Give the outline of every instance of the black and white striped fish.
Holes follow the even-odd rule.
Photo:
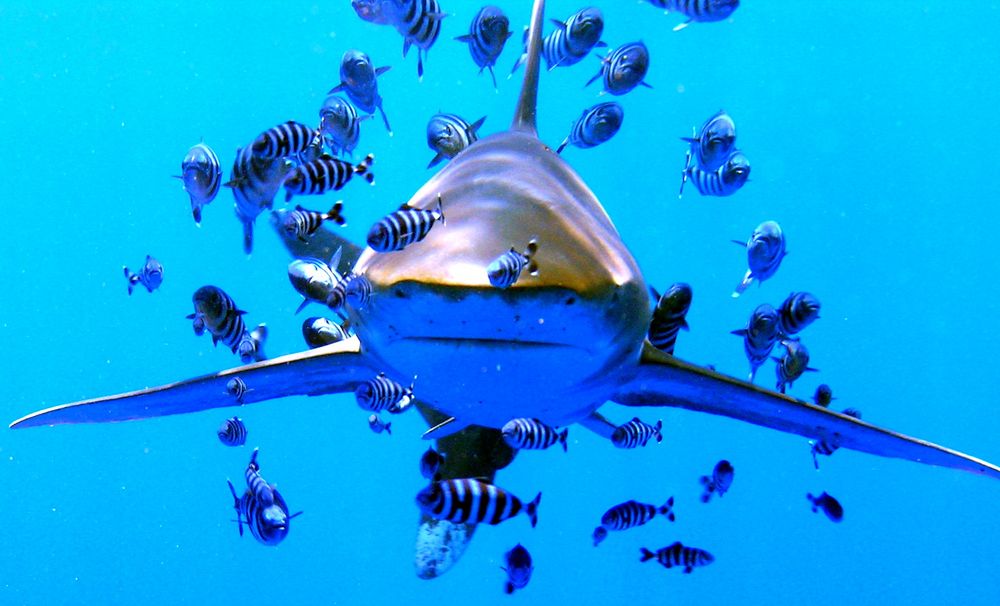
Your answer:
[[[777,363],[776,371],[777,379],[777,390],[784,394],[787,386],[791,386],[805,371],[815,371],[816,369],[809,367],[809,353],[806,347],[798,340],[785,339],[780,342],[787,350],[781,358],[774,358]]]
[[[401,409],[408,406],[414,398],[413,382],[408,388],[389,378],[382,372],[376,377],[359,385],[355,390],[356,401],[362,409],[372,412],[378,412],[392,408]]]
[[[242,496],[238,496],[232,482],[227,482],[234,500],[240,536],[243,536],[243,525],[246,524],[253,536],[261,543],[267,545],[277,545],[287,536],[290,520],[303,512],[289,514],[289,510],[285,501],[279,492],[272,486],[267,484],[260,475],[256,460],[257,452],[255,448],[245,474],[249,486]]]
[[[468,44],[470,53],[475,63],[480,69],[480,75],[484,69],[489,69],[495,90],[497,88],[494,70],[495,63],[501,53],[506,42],[512,34],[509,29],[509,20],[500,8],[493,6],[484,6],[475,16],[470,26],[469,34],[460,36],[454,39]]]
[[[324,221],[332,221],[341,226],[346,225],[346,221],[342,214],[343,202],[338,200],[328,212],[311,211],[297,204],[293,211],[285,214],[282,220],[282,226],[285,232],[291,237],[295,237],[303,242],[308,242],[309,238],[318,230]]]
[[[695,567],[705,566],[714,562],[714,557],[706,551],[698,548],[686,547],[679,542],[673,544],[653,552],[644,547],[641,550],[641,563],[655,558],[664,568],[683,567],[686,574],[692,572]]]
[[[313,258],[295,259],[289,263],[287,272],[290,281],[294,289],[303,297],[303,301],[296,310],[296,314],[300,312],[311,302],[326,303],[342,278],[334,268],[338,267],[342,253],[342,249],[338,247],[330,261],[328,262]]]
[[[556,148],[556,153],[560,153],[569,143],[579,148],[591,148],[606,142],[616,134],[620,128],[623,120],[623,109],[621,105],[615,102],[603,102],[584,110],[582,114],[572,125],[568,137]]]
[[[607,46],[600,39],[603,33],[604,22],[602,12],[597,7],[587,7],[573,14],[564,23],[554,19],[552,21],[556,29],[543,39],[541,53],[549,70],[559,67],[570,66],[579,62],[595,48]],[[525,50],[511,69],[511,76],[527,59],[527,29],[526,27],[524,40]]]
[[[777,271],[783,259],[787,255],[785,239],[780,225],[774,221],[766,221],[758,225],[746,243],[734,240],[737,245],[745,247],[747,253],[748,269],[742,280],[735,288],[732,297],[737,298],[747,289],[755,279],[759,284],[773,276]]]
[[[656,424],[652,425],[642,422],[638,417],[634,417],[631,421],[617,427],[612,434],[612,443],[619,448],[628,449],[647,446],[646,445],[650,438],[655,438],[657,443],[662,442],[662,421],[658,420]]]
[[[305,124],[294,121],[287,121],[264,132],[255,139],[251,146],[251,150],[256,157],[266,159],[275,159],[282,158],[289,159],[298,158],[315,152],[321,145],[322,140],[319,131]]]
[[[750,162],[739,149],[734,149],[723,164],[714,172],[704,171],[696,165],[688,163],[683,172],[679,198],[682,196],[684,187],[687,181],[691,180],[701,195],[706,196],[726,197],[735,193],[747,182],[750,172]]]
[[[175,176],[182,181],[184,189],[189,195],[194,222],[200,226],[202,212],[202,208],[212,202],[217,194],[221,185],[222,172],[220,162],[214,151],[207,144],[200,143],[189,149],[181,164],[181,175]]]
[[[834,398],[832,393],[832,389],[826,384],[820,384],[816,389],[813,398],[815,404],[825,408],[829,406]]]
[[[243,333],[237,345],[237,352],[244,364],[262,361],[266,359],[263,347],[268,335],[268,330],[266,325],[261,323],[254,329]]]
[[[311,161],[300,165],[291,172],[284,182],[286,192],[285,201],[290,201],[294,195],[319,195],[328,191],[341,189],[355,174],[362,175],[369,184],[374,184],[374,175],[369,168],[375,157],[371,154],[367,155],[365,159],[356,165],[325,154]]]
[[[199,288],[192,297],[195,312],[187,317],[196,321],[200,319],[204,329],[209,331],[212,336],[213,345],[221,342],[236,353],[242,337],[247,331],[242,317],[245,312],[239,309],[233,299],[220,288],[210,285]]]
[[[307,345],[311,349],[342,341],[348,338],[349,335],[345,328],[323,317],[310,317],[303,322],[302,329],[303,337]]]
[[[360,116],[352,104],[338,95],[330,95],[325,101],[319,113],[320,117],[320,132],[324,143],[333,155],[344,155],[351,156],[360,139],[360,123],[373,117],[369,114]]]
[[[330,90],[328,94],[344,91],[356,108],[369,114],[373,114],[377,108],[383,119],[387,131],[392,135],[392,130],[382,106],[382,99],[378,91],[377,77],[389,70],[390,66],[374,68],[368,55],[361,51],[352,49],[345,52],[341,61],[340,72],[341,83]]]
[[[434,482],[419,492],[415,500],[422,512],[433,518],[459,523],[487,523],[493,526],[524,511],[534,528],[537,523],[537,510],[541,497],[540,492],[531,503],[525,504],[514,495],[496,486],[474,479],[453,479]]]
[[[824,492],[815,498],[811,493],[807,493],[807,498],[811,503],[813,514],[821,509],[832,522],[837,523],[842,521],[844,513],[844,509],[837,499]]]
[[[148,254],[142,267],[138,272],[134,273],[129,270],[127,266],[123,266],[123,272],[127,282],[128,294],[131,295],[134,289],[137,284],[142,284],[150,293],[157,289],[162,283],[163,277],[163,267],[161,263]]]
[[[822,432],[820,437],[811,443],[811,452],[814,462],[814,467],[819,470],[818,459],[818,455],[829,456],[839,449],[840,445],[840,435],[836,433]],[[855,409],[845,409],[842,414],[853,417],[857,419],[861,419],[861,412]]]
[[[519,252],[513,247],[492,261],[487,268],[487,276],[492,286],[502,289],[509,288],[518,280],[523,270],[527,269],[530,275],[537,275],[538,267],[534,260],[538,247],[537,239],[532,238],[528,243],[523,253]]]
[[[411,46],[416,46],[418,50],[418,63],[417,68],[418,78],[422,79],[423,73],[423,60],[427,52],[436,41],[439,35],[441,27],[441,21],[448,15],[441,10],[438,0],[401,0],[404,7],[402,18],[394,23],[397,30],[404,38],[403,57],[405,58]]]
[[[699,130],[695,131],[695,137],[681,139],[690,143],[685,166],[690,166],[691,157],[695,158],[696,166],[701,170],[707,172],[713,172],[723,165],[734,149],[736,137],[736,129],[734,121],[724,110],[720,110],[703,124]]]
[[[446,223],[443,213],[441,196],[439,194],[437,208],[433,210],[424,210],[409,207],[405,204],[398,210],[388,215],[372,226],[367,235],[367,245],[377,252],[388,252],[402,250],[407,246],[424,239],[436,222]]]
[[[624,95],[640,85],[652,88],[644,79],[647,73],[650,59],[648,50],[642,41],[625,44],[609,52],[607,56],[601,59],[602,63],[599,72],[587,82],[588,86],[600,77],[604,86],[604,92],[617,96]]]
[[[265,210],[272,208],[274,197],[288,173],[292,170],[292,163],[282,158],[267,159],[256,156],[252,151],[250,145],[237,150],[230,181],[223,185],[232,189],[235,200],[235,210],[238,218],[244,225],[244,251],[248,254],[252,253],[253,241],[253,225],[258,215]]]
[[[217,434],[220,441],[227,446],[240,446],[245,444],[247,435],[247,428],[240,418],[234,417],[225,420],[218,429]]]
[[[771,352],[778,341],[781,331],[779,312],[770,305],[765,303],[758,306],[752,313],[746,328],[732,331],[732,334],[743,337],[745,353],[750,365],[749,381],[753,382],[757,370],[768,358]]]
[[[452,158],[470,145],[478,140],[477,132],[487,117],[482,117],[471,125],[463,118],[455,114],[438,113],[431,117],[428,123],[426,131],[427,144],[436,154],[429,163],[427,168],[433,167],[443,160]]]
[[[688,20],[674,27],[672,31],[678,31],[686,27],[693,22],[713,22],[727,19],[739,6],[740,0],[648,0],[655,6],[670,11],[679,12],[687,16]]]
[[[692,300],[692,289],[687,283],[675,283],[660,296],[654,289],[650,290],[657,302],[653,311],[647,336],[648,340],[653,346],[667,354],[673,355],[676,339],[680,329],[688,330],[688,325],[685,318]]]
[[[784,335],[790,336],[798,333],[810,324],[819,318],[821,305],[818,299],[808,292],[793,292],[784,300],[779,309],[781,330]]]
[[[533,571],[532,559],[529,552],[519,542],[515,547],[505,553],[504,560],[506,565],[502,568],[507,574],[508,579],[504,588],[506,594],[511,594],[518,589],[524,589],[529,582]]]
[[[558,442],[562,445],[564,452],[567,451],[567,441],[568,429],[564,429],[560,432],[554,428],[537,419],[517,418],[506,423],[501,430],[503,438],[508,445],[516,449],[546,449]]]
[[[422,456],[420,462],[420,471],[422,476],[427,479],[435,481],[439,480],[438,473],[446,458],[433,448],[429,447]]]
[[[650,504],[640,503],[634,500],[630,500],[612,507],[605,512],[601,519],[601,525],[608,530],[621,531],[643,525],[652,520],[657,515],[662,515],[672,522],[676,521],[676,517],[672,510],[675,498],[671,497],[660,507]]]
[[[352,272],[347,275],[343,281],[344,296],[345,302],[349,302],[354,309],[361,309],[365,308],[373,295],[373,287],[370,280],[366,276]]]
[[[384,432],[389,435],[391,435],[391,422],[383,422],[379,416],[373,413],[374,414],[369,415],[368,420],[369,427],[373,433],[380,434]]]
[[[702,476],[701,480],[704,490],[700,500],[704,503],[709,502],[713,493],[721,497],[728,491],[734,479],[734,469],[731,463],[726,460],[720,460],[715,466],[711,476]]]
[[[252,391],[241,377],[234,377],[227,382],[226,387],[226,393],[231,396],[240,404],[244,404],[244,397],[248,391]]]

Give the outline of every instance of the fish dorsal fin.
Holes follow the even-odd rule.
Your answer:
[[[524,79],[511,129],[512,130],[537,134],[536,127],[536,116],[537,94],[540,66],[540,56],[542,41],[542,31],[545,0],[535,0],[529,30],[527,48],[527,59]]]

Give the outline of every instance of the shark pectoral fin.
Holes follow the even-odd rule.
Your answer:
[[[577,422],[587,429],[602,437],[610,440],[613,433],[616,428],[616,425],[595,411],[585,418]]]
[[[294,395],[317,395],[350,391],[375,372],[361,352],[357,336],[331,345],[255,363],[176,383],[53,407],[30,414],[11,423],[11,428],[18,428],[59,424],[113,422],[156,417],[240,405],[239,400],[226,392],[227,382],[238,375],[250,388],[243,397],[243,404]]]
[[[612,400],[627,406],[668,406],[721,415],[814,439],[824,435],[837,435],[841,447],[875,454],[972,472],[1000,479],[1000,468],[987,462],[953,450],[888,430],[754,385],[665,355],[646,343],[641,357],[638,372]]]
[[[331,231],[325,227],[321,227],[314,232],[306,242],[300,241],[295,235],[289,235],[287,231],[283,229],[282,222],[287,210],[280,209],[272,212],[272,225],[288,251],[296,258],[312,258],[324,260],[332,258],[339,247],[342,251],[337,266],[332,268],[342,275],[348,273],[354,266],[364,248]]]

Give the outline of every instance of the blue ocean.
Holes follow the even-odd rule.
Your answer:
[[[987,476],[843,449],[814,463],[808,438],[717,416],[670,407],[637,409],[609,403],[600,412],[616,423],[663,420],[663,442],[622,450],[578,424],[569,427],[568,450],[523,451],[494,482],[526,501],[543,492],[535,529],[523,514],[493,527],[482,523],[456,566],[430,581],[415,575],[416,495],[427,483],[418,471],[427,425],[418,413],[394,415],[391,435],[372,433],[352,394],[297,397],[136,421],[5,429],[0,437],[1,605],[109,604],[697,604],[998,604],[999,482]],[[735,335],[761,302],[778,306],[792,292],[810,292],[822,302],[820,318],[801,333],[813,367],[787,389],[790,396],[809,401],[822,382],[833,389],[832,409],[858,408],[867,422],[1000,464],[1000,382],[994,361],[1000,326],[999,183],[991,143],[1000,138],[998,69],[1000,9],[995,3],[913,2],[744,2],[726,19],[673,29],[687,19],[643,0],[599,0],[608,50],[641,39],[650,51],[646,83],[621,96],[602,95],[597,57],[541,72],[537,116],[539,138],[555,149],[587,106],[613,99],[625,109],[620,132],[596,148],[567,147],[561,154],[599,198],[651,286],[690,283],[694,297],[674,355],[745,380],[749,363]],[[5,236],[0,241],[0,405],[6,424],[45,407],[171,383],[240,365],[231,350],[191,331],[192,293],[207,283],[224,288],[244,311],[249,325],[268,324],[267,356],[303,352],[302,320],[324,312],[321,304],[295,315],[300,300],[286,276],[290,255],[264,213],[256,221],[253,253],[246,255],[230,188],[223,188],[196,225],[178,173],[187,150],[202,141],[217,152],[227,181],[238,148],[288,119],[315,125],[346,50],[363,49],[377,67],[392,66],[377,79],[392,137],[379,116],[363,121],[354,163],[374,153],[375,185],[352,181],[340,191],[273,202],[323,210],[343,198],[347,227],[323,227],[361,244],[372,224],[407,201],[444,163],[431,169],[425,126],[440,111],[483,122],[480,138],[509,129],[525,69],[507,77],[520,54],[532,1],[496,0],[513,32],[496,64],[496,87],[459,40],[482,5],[464,0],[441,0],[441,31],[417,76],[418,48],[402,56],[403,38],[393,27],[361,20],[349,2],[27,2],[0,2],[0,164],[3,168]],[[722,108],[732,117],[753,172],[731,197],[702,196],[690,183],[677,197],[691,131]],[[269,547],[239,532],[227,479],[243,491],[245,469],[255,446],[263,473],[296,513],[284,542]],[[774,276],[731,297],[748,266],[743,242],[766,219],[781,223],[789,253]],[[609,507],[631,499],[659,506],[671,496],[677,521],[658,518],[593,545],[592,533]],[[689,573],[638,557],[678,541],[711,552],[714,561]],[[529,550],[535,566],[529,585],[507,596],[504,554],[519,543]],[[122,268],[139,269],[147,254],[163,263],[163,285],[129,295]],[[701,503],[702,478],[723,458],[736,470],[726,495]],[[236,413],[249,428],[246,446],[227,449],[215,435],[220,423]],[[547,1],[545,33],[584,6],[567,0]],[[844,507],[843,521],[835,524],[805,497],[826,491]],[[755,383],[775,388],[775,362],[766,361]]]

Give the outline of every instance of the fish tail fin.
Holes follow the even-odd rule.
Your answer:
[[[641,547],[641,553],[640,562],[645,562],[651,559],[655,558],[655,554],[651,551],[644,547]]]
[[[249,255],[252,253],[253,245],[253,221],[245,221],[243,224],[243,246],[245,254]]]
[[[505,593],[509,595],[513,593],[515,589],[514,584],[508,581],[505,585],[504,589]]]
[[[655,435],[657,443],[661,443],[663,439],[662,434],[662,420],[658,420],[654,427]]]
[[[195,223],[200,227],[202,213],[201,212],[201,206],[194,206],[192,209],[192,213]]]
[[[123,272],[127,282],[128,293],[130,296],[133,292],[135,284],[138,282],[137,276],[130,271],[127,266],[123,266]]]
[[[438,164],[444,159],[444,155],[439,152],[430,160],[427,166],[428,169]]]
[[[374,174],[371,170],[371,166],[374,160],[374,154],[368,154],[365,159],[354,167],[354,173],[357,174],[363,175],[369,184],[374,184]]]
[[[389,422],[385,424],[385,430],[388,435],[392,435],[391,428],[391,426],[392,422]]]
[[[537,510],[540,503],[541,497],[542,495],[540,491],[533,501],[527,504],[525,510],[528,516],[531,523],[532,528],[536,527],[537,523]]]
[[[340,226],[346,226],[346,219],[342,216],[343,202],[342,200],[334,203],[330,210],[326,213],[325,218],[333,221]]]
[[[742,280],[735,288],[732,294],[732,298],[737,298],[753,283],[754,279],[752,272],[752,270],[748,270]]]
[[[439,217],[440,223],[445,224],[446,222],[445,217],[443,213],[442,198],[440,192],[437,197],[437,210]]]
[[[568,428],[562,431],[559,435],[559,443],[562,445],[564,452],[568,451],[567,441],[568,433]]]

